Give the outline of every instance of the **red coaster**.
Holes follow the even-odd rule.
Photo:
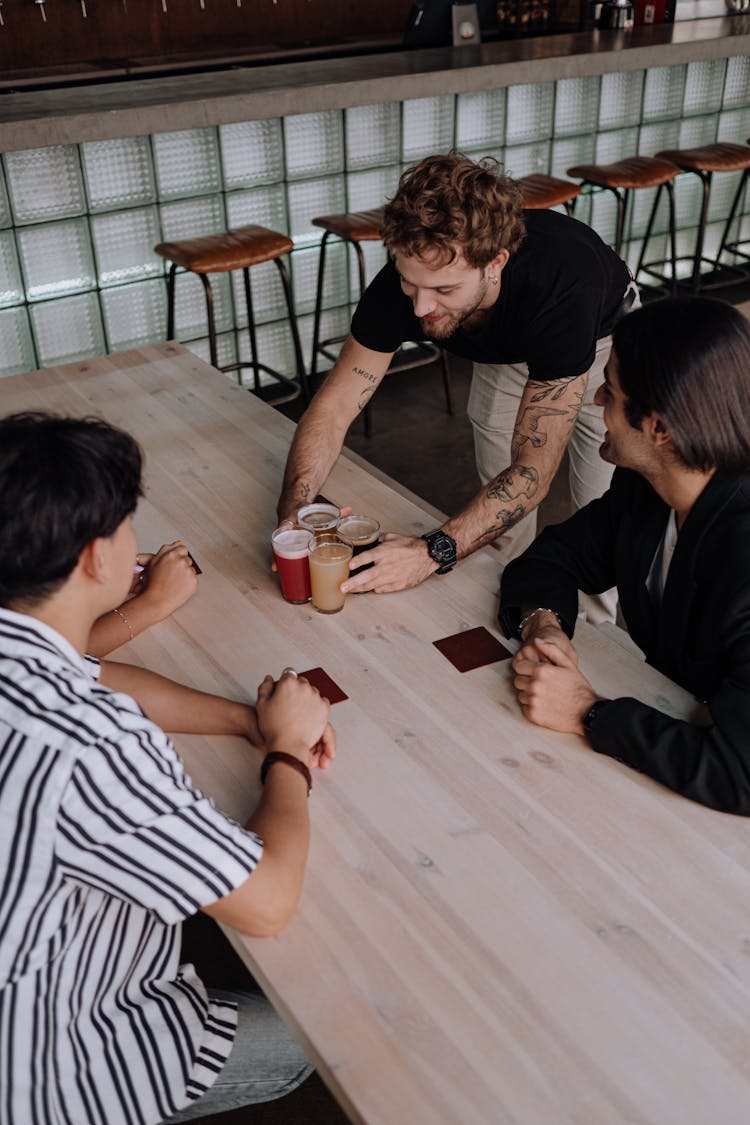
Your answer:
[[[482,666],[510,658],[512,654],[484,627],[480,626],[432,642],[446,658],[462,673]]]
[[[303,677],[319,691],[322,696],[328,699],[331,705],[348,699],[349,698],[335,682],[325,671],[321,666],[298,674]]]

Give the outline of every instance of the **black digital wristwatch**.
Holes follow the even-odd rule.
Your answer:
[[[457,554],[456,541],[442,529],[439,528],[421,537],[427,542],[429,556],[440,565],[435,573],[444,574],[452,570],[457,561]]]

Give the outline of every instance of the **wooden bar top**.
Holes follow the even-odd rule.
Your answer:
[[[331,616],[284,603],[269,567],[268,541],[292,426],[287,420],[177,345],[167,344],[2,380],[2,411],[47,408],[78,414],[96,412],[134,432],[146,452],[146,495],[136,519],[144,551],[181,535],[203,570],[197,595],[172,617],[117,653],[206,689],[251,698],[264,673],[323,666],[350,698],[332,708],[339,753],[329,774],[317,776],[310,800],[313,839],[301,908],[276,939],[233,940],[353,1121],[374,1125],[708,1125],[748,1125],[750,1107],[750,823],[688,802],[588,747],[582,739],[536,729],[522,718],[513,695],[507,660],[460,674],[432,644],[438,638],[481,625],[495,635],[499,569],[494,551],[485,548],[442,577],[397,595],[350,595],[342,612]],[[695,701],[600,631],[582,625],[577,635],[583,670],[604,696],[631,694],[676,714],[690,715]],[[196,782],[234,816],[245,818],[257,796],[258,755],[236,739],[180,738],[176,741]],[[435,516],[355,459],[342,456],[324,490],[331,499],[377,517],[385,528],[415,534],[433,527]]]

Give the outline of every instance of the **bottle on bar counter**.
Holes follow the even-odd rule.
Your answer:
[[[599,27],[605,29],[612,29],[629,30],[633,28],[634,22],[634,8],[631,0],[604,0],[599,19]]]

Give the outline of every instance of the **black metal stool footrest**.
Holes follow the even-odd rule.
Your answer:
[[[441,355],[441,350],[438,345],[429,341],[414,341],[407,345],[402,345],[395,354],[388,369],[389,373],[414,369],[439,360]],[[411,360],[408,355],[413,352],[420,353]]]
[[[264,372],[276,380],[278,384],[289,388],[289,392],[278,395],[267,394],[269,388],[268,384],[255,388],[247,387],[246,389],[262,398],[273,405],[292,401],[300,396],[304,391],[296,379],[283,375],[274,369],[263,363],[246,360],[237,362],[218,368],[223,372],[227,373],[244,369],[248,369],[256,373]]]

